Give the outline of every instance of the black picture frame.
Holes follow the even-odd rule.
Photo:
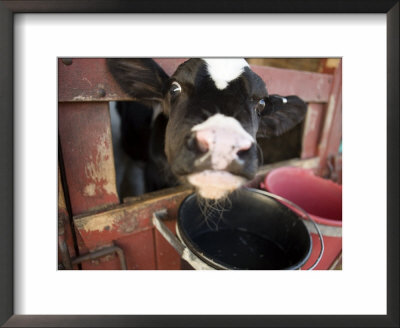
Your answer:
[[[271,1],[251,0],[205,0],[199,1],[171,0],[145,0],[135,1],[113,0],[82,1],[46,0],[38,1],[0,0],[0,154],[0,323],[6,327],[112,327],[148,327],[153,326],[190,327],[205,326],[258,327],[399,327],[399,178],[399,93],[399,0],[307,0],[275,0]],[[337,315],[265,316],[155,316],[138,316],[36,315],[14,315],[13,281],[13,202],[18,196],[14,195],[13,182],[13,49],[13,18],[15,13],[120,13],[130,13],[293,13],[385,13],[387,18],[387,212],[387,315],[373,315],[365,316],[351,315],[341,316]]]

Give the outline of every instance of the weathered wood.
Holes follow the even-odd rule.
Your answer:
[[[342,139],[342,89],[341,87],[337,95],[337,102],[332,122],[328,139],[326,145],[325,151],[327,154],[327,156],[331,156],[337,154],[339,149],[340,144]]]
[[[165,71],[167,75],[171,76],[176,70],[178,66],[190,58],[153,58],[163,69]]]
[[[123,202],[127,204],[145,204],[150,203],[170,197],[172,197],[175,195],[180,195],[181,193],[194,192],[194,187],[187,185],[179,185],[179,186],[167,188],[147,193],[139,196],[129,197],[124,198]]]
[[[58,59],[58,98],[59,102],[83,102],[102,101],[106,102],[120,100],[134,100],[122,90],[107,70],[106,63],[104,58],[72,58],[67,60]],[[159,58],[155,60],[165,71],[168,75],[172,75],[178,66],[187,59],[179,58]]]
[[[60,58],[58,62],[58,76],[59,82],[58,97],[60,102],[81,102],[127,100],[132,100],[120,88],[107,70],[104,58],[72,58],[72,64],[66,65]],[[271,94],[292,95],[297,95],[307,102],[327,102],[332,82],[332,75],[292,70],[277,68],[252,65],[252,69],[263,78],[267,85],[268,90]],[[186,59],[178,58],[160,58],[155,60],[170,76],[175,70]]]
[[[61,148],[63,153],[64,167],[71,205],[72,214],[76,215],[112,204],[119,203],[116,187],[115,173],[110,126],[110,119],[108,105],[107,103],[59,103],[59,132]]]
[[[106,64],[104,58],[74,58],[65,65],[62,59],[58,59],[58,102],[77,102],[125,100],[132,99],[123,92],[107,70]]]
[[[328,158],[337,155],[342,135],[342,65],[340,61],[334,77],[334,80],[327,108],[318,154],[320,159],[318,174],[319,175],[323,176],[327,174],[327,162]]]
[[[71,224],[69,215],[66,204],[61,177],[60,169],[58,166],[58,235],[59,241],[62,245],[59,247],[58,258],[58,263],[62,263],[66,269],[71,269],[70,257],[76,257],[76,254],[74,246],[74,242]],[[72,268],[77,269],[77,265]]]
[[[319,68],[319,72],[324,73],[330,74],[334,74],[341,60],[341,58],[322,58],[321,60],[321,64]]]
[[[299,58],[295,57],[289,58],[285,58],[279,57],[281,58],[246,58],[247,62],[251,65],[255,65],[266,66],[296,70],[314,72],[322,72],[319,70],[323,60],[323,58]]]
[[[322,131],[322,124],[325,113],[325,104],[309,103],[303,132],[302,147],[301,158],[304,159],[314,157],[318,155],[318,146],[320,139]]]
[[[135,233],[148,230],[153,228],[151,221],[153,212],[163,209],[167,209],[168,213],[168,220],[176,219],[178,208],[182,200],[193,191],[191,188],[180,188],[178,192],[172,188],[163,195],[158,194],[154,198],[150,198],[140,201],[136,201],[115,206],[112,209],[97,213],[88,215],[80,215],[73,218],[75,226],[80,236],[88,249],[95,249],[101,246],[131,235]]]
[[[289,95],[297,95],[306,102],[328,102],[329,94],[332,84],[332,75],[318,73],[290,70],[270,67],[256,66],[251,66],[252,70],[260,76],[265,81],[269,94],[279,94],[284,96]]]
[[[119,203],[116,187],[113,153],[111,137],[108,103],[59,103],[59,129],[60,145],[63,155],[63,161],[65,174],[72,214],[75,215],[102,208]],[[119,269],[119,259],[114,255],[110,255],[101,259],[83,262],[82,269]],[[76,237],[79,255],[90,252],[77,232]]]
[[[124,251],[125,256],[128,270],[154,270],[158,268],[156,267],[155,250],[154,233],[153,229],[147,229],[121,238],[116,241],[115,240],[115,244],[122,248]]]

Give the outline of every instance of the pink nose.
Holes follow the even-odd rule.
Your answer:
[[[206,154],[198,159],[201,162],[211,160],[211,168],[215,170],[224,170],[233,162],[239,160],[239,152],[250,149],[254,142],[254,138],[249,133],[243,129],[242,125],[234,118],[225,116],[221,114],[216,114],[202,123],[197,125],[192,128],[192,133],[194,134],[199,150]]]
[[[217,149],[223,147],[226,152],[228,147],[230,153],[236,154],[240,151],[244,151],[250,149],[253,142],[247,138],[242,138],[231,131],[210,129],[206,129],[195,132],[197,144],[199,148],[202,152],[212,151]]]

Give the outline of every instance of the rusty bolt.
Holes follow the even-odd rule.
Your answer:
[[[74,61],[70,58],[64,58],[60,60],[64,63],[63,64],[67,65],[71,65],[73,62]]]
[[[106,96],[106,92],[103,88],[99,88],[97,91],[98,96],[100,97],[104,97]]]

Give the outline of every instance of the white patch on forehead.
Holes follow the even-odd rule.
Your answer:
[[[204,61],[206,62],[208,71],[215,84],[218,89],[222,90],[227,87],[229,82],[235,79],[240,76],[243,72],[245,67],[249,66],[247,62],[243,58],[238,59],[234,58],[215,58],[209,59],[205,58]]]

